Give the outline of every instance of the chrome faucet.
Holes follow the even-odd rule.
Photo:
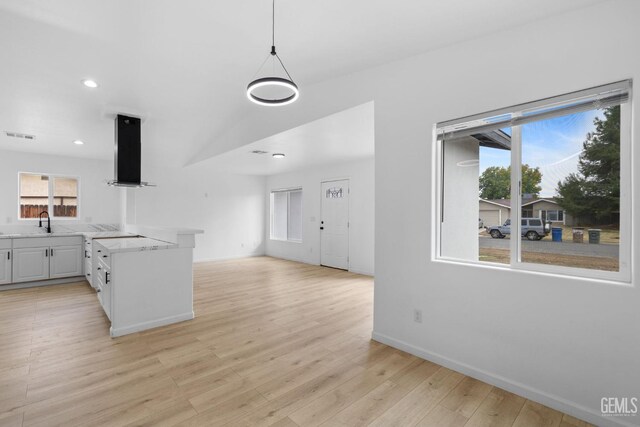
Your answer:
[[[42,227],[42,215],[45,214],[46,214],[47,218],[47,224],[46,231],[47,233],[51,233],[51,228],[50,217],[47,211],[44,211],[39,214],[39,227]]]

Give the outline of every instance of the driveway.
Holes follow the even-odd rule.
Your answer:
[[[619,245],[607,244],[591,244],[585,243],[581,244],[569,242],[552,242],[549,237],[538,241],[522,240],[522,251],[527,252],[554,253],[567,255],[586,256],[613,258],[618,258],[619,254]],[[483,248],[504,249],[508,250],[510,247],[510,238],[498,239],[494,239],[490,237],[479,236],[479,247]]]

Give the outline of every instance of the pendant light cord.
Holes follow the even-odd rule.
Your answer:
[[[263,67],[270,57],[275,57],[279,62],[289,79],[289,80],[293,82],[292,78],[279,56],[276,52],[275,47],[275,0],[273,0],[272,3],[272,49],[265,59],[262,64],[258,69],[253,77],[254,79],[258,75]]]
[[[277,55],[275,47],[275,0],[272,0],[272,48],[271,55],[275,56],[278,60],[287,75],[289,79],[289,80],[294,81],[293,80],[285,66],[279,56]]]

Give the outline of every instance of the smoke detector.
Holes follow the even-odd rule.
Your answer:
[[[35,140],[37,136],[22,133],[7,131],[5,131],[6,136],[19,139],[31,140]]]

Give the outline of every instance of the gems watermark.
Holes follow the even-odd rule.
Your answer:
[[[603,397],[601,400],[601,411],[603,416],[636,416],[638,413],[638,397],[621,397],[623,398],[615,397]]]

